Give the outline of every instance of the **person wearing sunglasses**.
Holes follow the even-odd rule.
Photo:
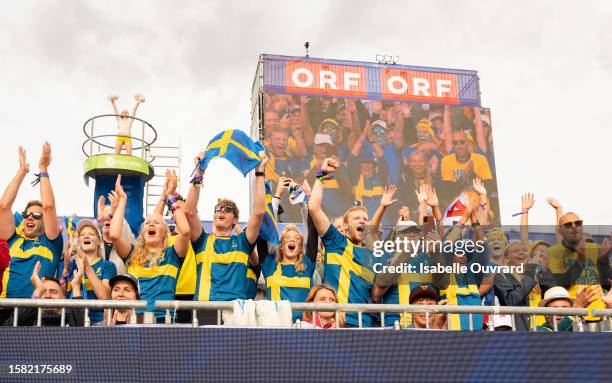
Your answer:
[[[204,156],[202,152],[195,158],[196,170],[185,204],[185,212],[189,221],[191,242],[196,256],[197,271],[196,288],[193,300],[200,301],[229,301],[247,298],[251,284],[248,274],[249,261],[253,266],[256,262],[256,258],[250,259],[256,244],[260,228],[265,212],[266,196],[264,180],[264,175],[268,158],[263,151],[259,153],[261,161],[255,170],[254,202],[251,214],[245,229],[242,233],[232,235],[232,231],[238,223],[239,217],[239,209],[233,201],[228,199],[219,199],[215,206],[211,233],[204,230],[197,212],[197,206],[205,170],[201,170],[198,165]],[[198,314],[198,320],[200,324],[217,324],[217,312],[200,310]]]
[[[24,219],[22,231],[17,231],[12,211],[12,207],[22,182],[29,171],[30,167],[26,159],[26,151],[19,146],[19,168],[16,174],[7,187],[0,200],[0,239],[7,240],[9,246],[11,258],[8,271],[4,276],[2,293],[0,298],[30,298],[34,289],[29,279],[37,262],[41,262],[41,274],[50,277],[54,277],[58,268],[63,248],[63,238],[60,234],[60,228],[57,217],[54,195],[48,171],[51,160],[51,145],[46,141],[43,145],[39,165],[39,173],[33,184],[40,187],[41,200],[28,202],[22,214]]]
[[[492,173],[488,162],[485,156],[477,153],[471,153],[468,148],[468,138],[464,131],[460,130],[452,133],[452,150],[453,152],[443,157],[441,161],[441,180],[446,182],[448,187],[461,187],[459,188],[469,187],[474,177],[477,177],[486,182],[493,179]]]
[[[558,228],[561,241],[548,249],[549,261],[549,268],[557,280],[558,284],[569,291],[570,297],[575,298],[578,290],[587,286],[596,286],[599,290],[599,296],[603,295],[602,288],[606,290],[610,289],[610,280],[612,273],[607,255],[612,244],[607,238],[601,245],[587,242],[585,236],[582,219],[575,212],[568,212],[560,216],[558,223]],[[605,306],[601,299],[597,299],[588,308],[604,308]],[[586,320],[598,320],[594,317],[587,316]]]

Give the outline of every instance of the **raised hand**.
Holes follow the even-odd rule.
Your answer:
[[[526,193],[521,196],[521,207],[523,212],[525,212],[529,210],[533,207],[534,203],[535,202],[533,193]]]
[[[118,175],[116,180],[114,193],[115,193],[117,198],[120,200],[126,200],[127,202],[127,196],[121,184],[121,175]]]
[[[137,103],[143,103],[145,102],[145,98],[143,94],[141,93],[136,93],[134,97]]]
[[[439,205],[439,203],[435,188],[432,188],[432,186],[428,184],[424,184],[423,187],[425,191],[426,195],[426,200],[425,202],[432,208]]]
[[[281,197],[285,190],[287,190],[292,180],[290,178],[284,177],[280,177],[277,186],[275,193],[275,196],[279,198]]]
[[[384,207],[387,207],[397,202],[397,199],[393,199],[394,194],[397,192],[397,186],[393,185],[389,185],[391,186],[385,187],[384,192],[381,198],[380,205]]]
[[[476,177],[473,180],[472,185],[474,190],[481,196],[486,195],[487,192],[483,182],[482,182],[480,178]]]
[[[265,171],[265,167],[269,161],[269,157],[266,155],[264,151],[260,151],[259,153],[259,157],[261,160],[261,161],[258,166],[257,165],[256,171],[261,172]]]
[[[39,170],[42,171],[47,171],[49,165],[50,165],[52,157],[51,156],[51,147],[50,145],[46,140],[43,145],[42,150],[41,156],[39,162]]]
[[[109,94],[108,99],[108,100],[112,102],[116,101],[119,97],[117,94]]]
[[[548,204],[555,209],[560,209],[561,207],[560,203],[554,198],[552,197],[548,197],[547,200]]]
[[[196,167],[196,174],[200,175],[198,176],[203,176],[205,172],[206,168],[201,169],[200,166],[201,161],[204,159],[204,152],[202,151],[201,150],[195,158],[194,156],[194,163]]]
[[[45,288],[43,287],[42,281],[39,275],[42,266],[40,261],[37,261],[34,268],[30,278],[30,280],[35,289]]]
[[[399,210],[399,215],[402,221],[405,221],[410,220],[410,211],[409,207],[405,206],[402,206]]]
[[[329,157],[324,160],[321,169],[322,170],[328,173],[332,173],[336,171],[337,170],[339,166],[339,162],[336,157]]]
[[[29,163],[27,163],[26,156],[26,151],[22,148],[24,147],[19,146],[18,150],[19,156],[19,160],[20,170],[24,173],[28,173],[29,171]]]
[[[176,193],[177,183],[177,178],[176,171],[174,170],[167,169],[166,174],[166,179],[165,183],[164,188],[166,188],[164,196],[167,197]]]
[[[421,185],[420,189],[415,191],[419,204],[426,204],[427,198],[427,193],[425,187],[425,185]]]

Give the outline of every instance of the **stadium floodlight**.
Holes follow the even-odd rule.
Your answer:
[[[386,55],[381,54],[377,54],[376,57],[376,61],[381,64],[397,64],[399,61],[399,56]]]

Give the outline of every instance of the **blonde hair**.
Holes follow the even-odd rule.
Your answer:
[[[275,258],[276,262],[281,262],[284,256],[283,249],[283,243],[289,233],[293,231],[299,234],[300,239],[298,247],[298,258],[295,264],[295,269],[297,273],[302,273],[305,269],[305,265],[303,261],[304,255],[304,240],[303,235],[300,231],[296,225],[290,224],[284,228],[280,237],[280,244],[278,248],[276,257]]]
[[[504,250],[504,260],[507,266],[508,264],[508,260],[511,252],[515,252],[519,251],[523,249],[527,252],[529,252],[528,248],[527,247],[523,242],[516,240],[514,241],[510,241],[509,243]],[[522,281],[523,277],[523,275],[519,273],[515,272],[511,273],[518,281]]]
[[[130,258],[130,263],[134,263],[143,267],[145,263],[149,263],[151,265],[158,265],[159,259],[163,257],[164,251],[157,253],[151,257],[144,240],[144,228],[146,220],[141,225],[138,238],[137,239],[132,254]],[[164,227],[163,250],[167,247],[168,240],[170,236],[170,231],[167,223],[162,217],[161,221]]]
[[[339,303],[337,294],[335,290],[330,286],[326,284],[322,284],[313,287],[310,291],[306,299],[306,303],[313,302],[317,294],[321,290],[326,290],[330,291],[333,295],[335,303]],[[345,323],[345,312],[338,312],[338,327],[344,327]],[[305,311],[303,315],[303,320],[312,320],[312,312]],[[313,320],[313,325],[317,325],[316,324]]]
[[[347,210],[344,214],[342,218],[344,223],[348,224],[348,219],[350,214],[355,211],[360,211],[358,210],[364,211],[367,215],[368,213],[368,211],[366,207],[362,206],[353,206]]]

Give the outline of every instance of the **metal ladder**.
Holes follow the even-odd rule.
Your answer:
[[[145,158],[151,165],[154,171],[154,176],[145,186],[145,214],[148,215],[153,212],[162,192],[165,180],[165,173],[166,169],[176,170],[177,176],[177,190],[179,190],[181,183],[180,170],[181,172],[181,145],[179,142],[178,146],[158,146],[154,145],[148,146],[145,150]]]

